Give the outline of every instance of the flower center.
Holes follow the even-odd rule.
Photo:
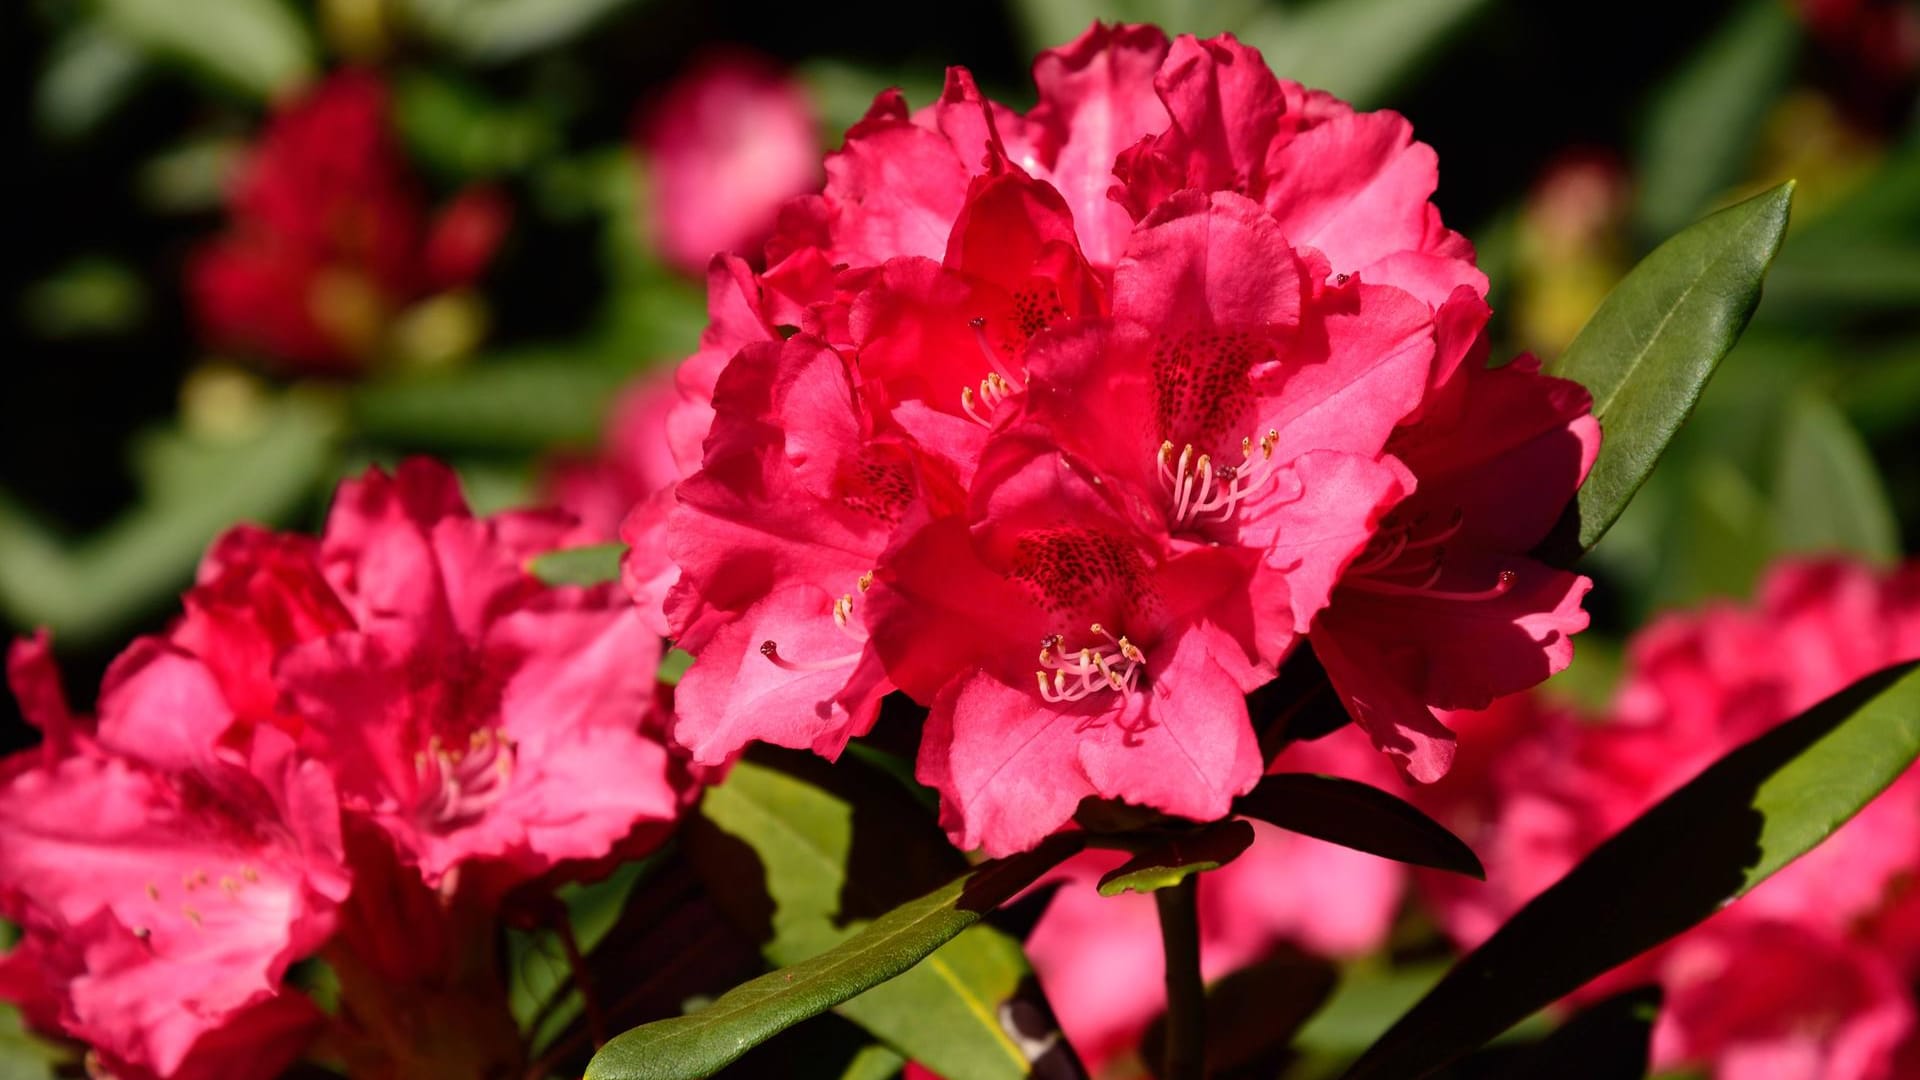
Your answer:
[[[1025,375],[1013,373],[1000,351],[988,338],[985,317],[975,317],[970,322],[979,349],[991,371],[980,381],[978,394],[970,387],[964,387],[961,392],[961,406],[966,415],[983,426],[991,428],[993,416],[999,405],[1024,390]]]
[[[1076,702],[1104,689],[1128,694],[1136,688],[1146,661],[1145,654],[1124,635],[1116,637],[1097,622],[1089,630],[1098,641],[1074,651],[1063,650],[1064,635],[1055,634],[1044,640],[1039,656],[1040,669],[1035,672],[1041,696],[1050,703]]]
[[[1447,550],[1446,545],[1463,527],[1463,513],[1456,508],[1444,525],[1422,535],[1432,518],[1423,512],[1406,521],[1390,514],[1358,560],[1349,569],[1342,583],[1375,594],[1461,601],[1481,601],[1494,599],[1510,591],[1517,577],[1512,570],[1500,570],[1493,585],[1481,590],[1446,590],[1435,587],[1443,572]]]
[[[783,670],[796,673],[806,673],[830,670],[854,662],[864,648],[866,639],[851,621],[855,605],[855,594],[849,593],[836,598],[832,607],[832,616],[837,628],[859,646],[852,652],[814,661],[795,661],[782,655],[775,640],[767,639],[760,644],[759,651],[767,660]],[[857,579],[857,589],[862,594],[872,587],[874,576],[870,569]]]
[[[1156,455],[1157,468],[1163,487],[1168,494],[1172,523],[1175,528],[1200,523],[1209,515],[1217,515],[1213,520],[1222,521],[1228,518],[1239,503],[1253,494],[1274,473],[1274,451],[1278,438],[1277,430],[1270,429],[1257,443],[1250,436],[1241,440],[1242,460],[1237,464],[1215,465],[1209,454],[1197,453],[1193,444],[1188,444],[1176,454],[1173,441],[1163,442]]]
[[[465,746],[447,746],[438,735],[431,736],[425,749],[415,753],[413,762],[420,793],[416,811],[422,820],[444,829],[455,829],[475,822],[506,793],[514,766],[514,745],[496,729],[474,730]]]

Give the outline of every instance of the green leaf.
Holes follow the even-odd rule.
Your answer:
[[[285,0],[101,0],[100,14],[105,27],[160,58],[181,64],[231,88],[264,100],[276,96],[307,80],[316,68],[314,45],[304,23]]]
[[[143,490],[139,504],[104,530],[77,543],[60,536],[0,493],[0,607],[15,625],[47,625],[67,646],[99,643],[121,631],[132,620],[164,605],[190,578],[203,550],[219,533],[239,521],[283,522],[304,506],[327,469],[337,429],[336,418],[319,403],[294,396],[275,403],[247,425],[257,429],[244,436],[216,439],[172,431],[155,432],[138,441],[133,455]]]
[[[1663,237],[1693,220],[1716,196],[1735,185],[1746,173],[1767,114],[1790,75],[1797,55],[1798,35],[1794,14],[1776,0],[1748,0],[1655,96],[1648,111],[1639,153],[1637,217],[1644,236]]]
[[[1798,396],[1789,406],[1779,445],[1779,455],[1773,493],[1773,525],[1776,549],[1781,553],[1841,552],[1865,557],[1882,565],[1894,562],[1901,554],[1898,522],[1890,499],[1863,440],[1832,403],[1809,391]]]
[[[1604,435],[1597,461],[1541,555],[1563,565],[1593,547],[1646,479],[1677,430],[1691,412],[1713,370],[1738,339],[1759,300],[1761,282],[1785,232],[1794,186],[1791,181],[1704,219],[1658,247],[1618,284],[1548,373],[1578,381],[1591,392]]]
[[[354,417],[361,431],[372,438],[407,447],[536,451],[558,446],[589,446],[599,437],[605,410],[630,372],[580,361],[572,354],[531,353],[510,358],[480,361],[460,370],[363,384],[353,399]]]
[[[1414,806],[1380,789],[1347,778],[1303,773],[1278,773],[1265,777],[1253,791],[1235,801],[1235,812],[1305,835],[1400,862],[1459,873],[1484,880],[1484,870],[1469,846]]]
[[[1889,784],[1920,754],[1920,661],[1877,672],[1733,751],[1605,842],[1553,886],[1535,898],[1474,952],[1463,959],[1348,1072],[1349,1080],[1419,1077],[1478,1047],[1506,1028],[1592,979],[1708,918],[1826,838]]]
[[[608,543],[546,552],[532,559],[529,567],[530,573],[549,586],[593,586],[619,580],[621,559],[627,547],[622,543]]]
[[[402,6],[417,26],[443,45],[476,62],[487,63],[517,59],[564,42],[580,34],[619,9],[633,4],[636,0],[403,0]]]
[[[1530,1077],[1553,1077],[1557,1080],[1639,1080],[1647,1075],[1653,1028],[1664,996],[1658,986],[1629,989],[1585,1008],[1535,1046],[1518,1054],[1515,1066],[1499,1075],[1515,1080]]]
[[[775,965],[798,965],[854,938],[863,923],[964,872],[966,864],[911,795],[888,777],[868,770],[831,769],[807,756],[787,755],[785,772],[750,759],[736,765],[725,783],[705,793],[700,819],[688,835],[689,857],[718,904]],[[836,1010],[905,1055],[954,1080],[1024,1076],[1030,1063],[1022,1047],[1003,1026],[1002,1012],[1031,974],[1018,942],[992,926],[970,928],[913,969],[839,1006]]]
[[[120,36],[104,30],[97,21],[82,24],[60,37],[49,52],[36,85],[33,104],[36,122],[43,131],[59,139],[74,139],[90,133],[129,98],[148,68],[146,55]]]
[[[859,1050],[841,1073],[840,1080],[887,1080],[900,1074],[906,1062],[899,1054],[880,1044],[871,1044]]]
[[[1215,822],[1197,831],[1172,834],[1135,855],[1100,879],[1098,885],[1100,895],[1110,897],[1129,891],[1143,894],[1178,884],[1193,874],[1218,869],[1239,856],[1252,844],[1255,835],[1252,827],[1242,820]]]
[[[1269,66],[1281,77],[1333,93],[1363,109],[1381,107],[1453,38],[1490,5],[1489,0],[1427,0],[1413,5],[1400,0],[1318,0],[1314,2],[1260,7],[1237,28],[1241,39],[1261,50]]]
[[[12,1080],[53,1080],[62,1073],[61,1067],[74,1064],[72,1053],[64,1047],[42,1040],[28,1031],[17,1009],[12,1004],[0,1003],[0,1075]]]
[[[689,1080],[709,1076],[773,1034],[840,1004],[907,971],[1081,847],[1079,836],[1058,836],[1025,855],[987,862],[960,878],[873,921],[836,946],[801,963],[762,976],[732,990],[698,1013],[638,1027],[612,1039],[590,1062],[585,1080]]]

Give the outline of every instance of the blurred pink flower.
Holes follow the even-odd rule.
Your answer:
[[[651,176],[650,229],[660,253],[669,263],[691,274],[703,271],[717,254],[752,254],[772,231],[779,208],[790,198],[815,189],[821,177],[820,140],[812,107],[803,86],[768,60],[742,51],[711,52],[697,59],[638,120],[636,135]]]
[[[490,263],[508,227],[512,209],[498,191],[472,187],[431,216],[392,131],[388,88],[374,73],[347,69],[278,108],[229,192],[229,228],[195,252],[187,267],[187,288],[202,334],[212,347],[249,354],[279,369],[347,375],[363,369],[376,358],[389,323],[405,306],[434,293],[470,285]]]
[[[1511,697],[1488,712],[1449,716],[1466,748],[1451,775],[1419,795],[1424,804],[1474,846],[1489,870],[1486,884],[1422,872],[1419,883],[1447,931],[1465,947],[1475,945],[1609,836],[1725,753],[1868,673],[1920,655],[1920,563],[1887,573],[1837,559],[1786,562],[1769,573],[1751,607],[1722,602],[1657,620],[1630,644],[1628,665],[1610,717],[1601,722]],[[1597,982],[1580,996],[1635,981],[1658,980],[1670,994],[1655,1037],[1659,1066],[1712,1065],[1716,1077],[1881,1080],[1892,1077],[1894,1048],[1916,1032],[1914,1006],[1902,990],[1917,972],[1904,896],[1920,868],[1920,775],[1900,778],[1834,835],[1707,923]]]

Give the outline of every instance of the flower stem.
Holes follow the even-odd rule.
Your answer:
[[[1166,964],[1166,984],[1168,1001],[1163,1080],[1203,1080],[1205,1073],[1205,1039],[1204,988],[1200,970],[1197,895],[1199,874],[1190,874],[1176,885],[1155,890]]]

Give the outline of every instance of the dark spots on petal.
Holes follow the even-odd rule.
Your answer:
[[[1253,366],[1267,357],[1264,343],[1249,333],[1205,332],[1161,339],[1154,354],[1153,369],[1159,435],[1178,444],[1190,443],[1207,451],[1219,449],[1226,441],[1237,441],[1253,405],[1249,374]]]

